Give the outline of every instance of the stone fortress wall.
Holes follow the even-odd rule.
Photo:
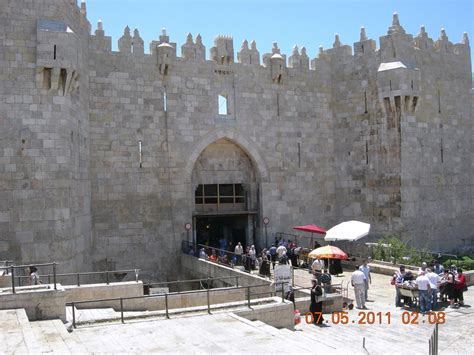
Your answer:
[[[119,52],[115,52],[101,22],[92,36],[84,2],[78,8],[74,0],[9,0],[0,12],[0,28],[5,35],[0,42],[0,143],[0,185],[0,258],[36,262],[55,259],[67,270],[141,267],[158,280],[177,275],[181,241],[187,238],[183,224],[193,221],[195,187],[217,176],[229,184],[236,175],[248,180],[251,204],[259,211],[254,225],[249,225],[259,245],[263,244],[262,217],[270,217],[268,232],[290,232],[294,224],[314,223],[329,227],[344,220],[355,219],[372,223],[374,235],[400,234],[418,246],[444,250],[472,243],[474,222],[474,171],[470,49],[467,34],[459,44],[451,44],[443,30],[438,40],[432,41],[422,28],[416,37],[405,33],[396,14],[386,36],[380,37],[380,48],[361,30],[361,40],[354,44],[354,52],[336,36],[333,48],[320,51],[317,58],[310,60],[304,48],[295,48],[287,60],[276,45],[261,57],[255,43],[245,41],[235,56],[233,40],[227,36],[217,36],[208,60],[200,36],[188,36],[178,57],[177,46],[164,31],[146,55],[140,33],[126,28],[118,43]],[[227,98],[227,115],[219,115],[218,94]],[[250,161],[255,171],[242,174]]]

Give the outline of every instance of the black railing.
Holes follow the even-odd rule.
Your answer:
[[[100,302],[119,302],[120,306],[120,318],[122,323],[125,323],[124,308],[124,301],[128,300],[164,297],[165,301],[165,315],[168,320],[169,318],[169,304],[168,299],[170,296],[177,295],[200,293],[207,293],[207,302],[206,300],[207,311],[210,315],[212,309],[211,308],[210,295],[211,293],[228,291],[230,289],[235,289],[246,290],[246,302],[248,307],[251,308],[251,300],[252,296],[270,295],[270,297],[276,296],[280,291],[271,290],[263,292],[253,293],[252,294],[251,289],[265,287],[267,288],[272,286],[269,284],[262,284],[258,285],[239,286],[217,289],[196,290],[188,291],[167,293],[152,295],[136,296],[116,298],[97,299],[93,300],[66,303],[66,307],[71,305],[72,309],[72,324],[75,329],[77,326],[76,321],[75,308],[77,305],[92,304]],[[285,302],[285,289],[287,288],[282,286],[284,285],[288,285],[288,282],[274,283],[274,285],[282,285],[281,289],[281,294],[282,302]],[[299,287],[292,290],[297,291],[311,288],[299,288]]]
[[[205,257],[205,260],[211,261],[221,265],[227,266],[233,268],[236,266],[243,266],[244,254],[241,255],[234,252],[205,245],[201,244],[195,244],[191,242],[182,241],[182,249],[183,253],[194,256],[200,258]],[[247,272],[251,271],[245,270]]]
[[[432,334],[429,341],[429,355],[438,355],[438,331],[439,333],[438,323],[436,323]]]
[[[179,293],[180,285],[182,284],[191,283],[195,283],[199,282],[202,286],[202,282],[206,282],[206,290],[208,287],[209,289],[211,284],[215,281],[231,280],[235,281],[233,285],[230,286],[234,286],[238,287],[239,285],[239,276],[226,276],[228,277],[206,278],[184,280],[170,281],[164,282],[146,283],[146,286],[150,288],[157,286],[159,287],[162,286],[166,287],[168,285],[177,285],[178,291]]]
[[[135,281],[138,281],[138,274],[141,269],[132,269],[128,270],[116,270],[93,272],[66,273],[60,274],[56,274],[56,278],[73,278],[75,282],[73,284],[77,286],[81,286],[81,284],[86,284],[81,281],[81,276],[91,275],[96,276],[105,276],[105,282],[108,286],[111,281],[111,276],[117,277],[118,276],[124,276],[129,273],[134,273],[135,277]],[[52,274],[47,274],[45,275],[40,275],[43,279],[47,277],[48,283],[52,283],[49,281],[55,276]],[[30,278],[27,276],[17,276],[20,285],[22,284],[22,280]],[[66,285],[65,282],[61,284]],[[114,282],[113,278],[111,282]]]
[[[12,289],[12,293],[15,294],[16,292],[16,288],[15,279],[17,279],[20,277],[15,277],[15,270],[19,269],[23,269],[33,267],[37,267],[52,266],[53,272],[52,276],[54,285],[54,290],[57,290],[57,282],[56,265],[59,265],[55,262],[50,263],[39,264],[21,265],[0,266],[1,269],[5,269],[10,270],[11,274]],[[24,278],[30,278],[30,276],[24,276]]]

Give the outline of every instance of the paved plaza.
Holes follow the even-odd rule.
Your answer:
[[[347,312],[349,318],[347,324],[336,324],[339,317],[324,313],[325,325],[321,327],[306,323],[304,315],[307,310],[301,309],[302,321],[294,330],[278,329],[260,321],[251,321],[238,316],[228,310],[214,310],[210,316],[204,311],[186,315],[172,315],[171,319],[145,318],[128,320],[122,325],[118,321],[81,325],[70,334],[59,320],[35,322],[29,322],[22,310],[2,311],[0,326],[0,353],[38,353],[49,352],[62,354],[69,353],[135,353],[151,352],[231,353],[274,353],[283,351],[287,353],[321,353],[364,354],[407,353],[428,354],[428,342],[434,328],[427,317],[417,316],[418,324],[403,324],[402,313],[407,311],[411,321],[415,320],[414,309],[394,308],[394,287],[390,285],[390,276],[372,274],[373,282],[369,291],[368,309],[363,311],[355,309]],[[472,352],[474,319],[473,314],[474,292],[471,288],[465,295],[466,306],[459,308],[442,308],[439,312],[445,312],[445,323],[439,326],[439,349],[441,354],[467,354]],[[306,286],[310,283],[311,275],[305,270],[295,270],[295,285]],[[374,324],[358,324],[361,319],[371,313],[382,313],[381,324],[377,315]],[[350,279],[350,271],[333,278],[334,283],[342,283],[344,287]],[[349,287],[349,297],[353,297],[353,289]],[[106,311],[90,310],[91,314]],[[387,320],[387,313],[390,313],[390,325]],[[110,314],[115,311],[108,309]]]

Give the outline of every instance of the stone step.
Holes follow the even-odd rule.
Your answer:
[[[0,310],[0,343],[3,349],[15,349],[15,352],[20,353],[30,353],[39,350],[39,345],[26,314],[25,309],[13,309],[11,310]]]
[[[60,354],[79,352],[84,352],[85,348],[80,343],[74,333],[69,333],[61,320],[49,320],[45,321],[38,321],[30,323],[36,338],[43,352],[50,352]]]

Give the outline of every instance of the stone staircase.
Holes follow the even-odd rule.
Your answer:
[[[434,326],[421,323],[417,325],[406,325],[401,322],[401,315],[404,310],[391,310],[391,324],[357,325],[359,310],[348,311],[349,324],[332,324],[331,315],[324,315],[327,325],[323,327],[306,324],[303,312],[301,324],[293,330],[276,328],[258,320],[251,321],[230,312],[207,314],[184,314],[176,315],[169,319],[146,318],[129,320],[124,324],[116,322],[81,326],[71,333],[67,332],[66,327],[60,320],[29,322],[23,310],[0,311],[0,353],[56,353],[60,354],[104,352],[113,353],[179,352],[234,353],[272,353],[276,352],[293,353],[381,354],[394,353],[426,354],[428,350],[428,341]],[[111,309],[89,310],[91,318],[99,316],[105,317],[117,314]],[[371,312],[388,312],[389,308],[368,303]],[[444,338],[441,351],[454,350]],[[462,330],[466,335],[471,331],[467,324]],[[469,317],[468,313],[462,314],[458,311],[460,317]]]

